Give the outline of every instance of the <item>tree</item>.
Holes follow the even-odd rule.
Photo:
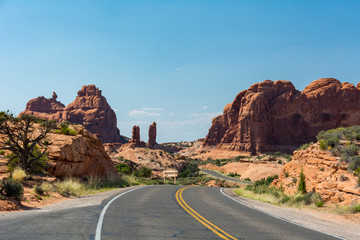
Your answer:
[[[298,188],[298,192],[303,194],[307,193],[306,187],[305,174],[303,172],[303,168],[301,168],[301,170],[299,178]]]
[[[45,138],[51,129],[53,129],[55,125],[55,121],[46,121],[32,116],[24,115],[17,118],[7,112],[0,112],[0,149],[7,150],[12,152],[9,156],[8,164],[11,164],[19,167],[28,173],[33,171],[38,165],[38,161],[44,158],[47,150]]]

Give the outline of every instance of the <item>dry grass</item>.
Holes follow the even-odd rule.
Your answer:
[[[56,191],[60,194],[64,196],[79,196],[83,194],[84,194],[86,188],[85,184],[81,183],[78,179],[73,178],[69,178],[62,181],[57,182],[53,185],[55,185]]]
[[[22,182],[26,177],[27,176],[25,172],[25,171],[20,168],[15,168],[12,174],[12,179],[18,182]]]
[[[240,196],[242,196],[251,199],[256,200],[273,204],[279,204],[279,199],[276,197],[272,195],[268,194],[258,194],[248,190],[246,190],[242,188],[239,188],[234,191],[234,192]]]

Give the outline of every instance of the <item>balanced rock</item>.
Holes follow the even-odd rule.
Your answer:
[[[343,126],[360,125],[360,89],[349,83],[341,83],[339,80],[331,78],[325,78],[314,81],[301,92],[295,89],[291,82],[282,80],[274,81],[267,80],[253,85],[247,90],[240,92],[235,98],[233,102],[229,104],[224,108],[223,115],[218,116],[213,119],[209,132],[204,141],[204,146],[215,146],[226,149],[251,152],[251,153],[271,151],[278,151],[291,152],[302,144],[315,140],[315,137],[320,131]]]
[[[148,137],[149,135],[148,146],[150,147],[154,147],[156,143],[157,145],[156,138],[157,132],[156,127],[156,123],[154,122],[149,126],[149,130]]]
[[[66,107],[62,103],[57,101],[57,95],[54,91],[52,98],[39,97],[31,100],[27,103],[26,108],[19,116],[24,115],[30,115],[49,120],[56,120],[60,122],[68,121],[72,123],[80,124],[84,126],[92,133],[99,137],[103,143],[124,142],[117,127],[117,119],[115,113],[109,105],[99,89],[94,85],[82,86],[75,100]]]

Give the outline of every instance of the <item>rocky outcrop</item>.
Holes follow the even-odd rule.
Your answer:
[[[148,137],[149,135],[148,146],[150,147],[154,147],[156,143],[157,145],[156,138],[156,133],[157,135],[156,128],[156,123],[154,122],[149,126],[149,130]]]
[[[275,151],[291,152],[302,144],[315,140],[315,137],[319,131],[344,126],[360,125],[360,89],[349,83],[344,83],[332,78],[324,78],[314,81],[301,92],[295,89],[291,82],[282,80],[274,81],[267,80],[253,85],[247,90],[241,92],[237,95],[232,103],[227,105],[224,109],[223,114],[213,119],[209,132],[204,141],[204,146],[217,146],[221,148],[254,153],[258,152]]]
[[[57,101],[57,96],[55,92],[53,93],[53,97],[48,99],[43,97],[39,97],[31,100],[27,103],[26,108],[20,115],[30,115],[49,120],[56,120],[60,122],[68,121],[72,123],[80,124],[86,127],[89,131],[97,136],[104,143],[125,142],[125,139],[121,136],[117,126],[117,119],[115,113],[108,104],[106,98],[102,96],[102,92],[94,85],[82,86],[75,100],[66,107],[62,103]]]
[[[140,135],[140,127],[138,126],[133,126],[132,131],[132,137],[129,142],[129,143],[123,145],[121,148],[134,148],[141,147],[139,148],[146,147],[146,143],[142,141],[141,142]]]
[[[47,140],[50,144],[48,147],[48,158],[49,158],[47,170],[48,172],[57,177],[81,177],[92,176],[101,178],[105,178],[108,176],[118,174],[110,158],[106,153],[102,144],[97,137],[96,137],[80,125],[71,125],[71,127],[75,129],[78,134],[74,136],[65,135],[52,132],[47,135]]]
[[[286,194],[294,195],[297,191],[297,182],[302,168],[306,178],[306,187],[308,192],[312,191],[320,193],[323,201],[342,205],[346,205],[358,202],[360,202],[360,188],[358,185],[358,178],[354,174],[347,171],[347,167],[344,162],[340,162],[339,158],[332,156],[330,152],[321,150],[318,143],[317,143],[304,150],[295,151],[294,154],[293,160],[285,164],[278,179],[274,180],[273,185],[278,188],[282,188]]]

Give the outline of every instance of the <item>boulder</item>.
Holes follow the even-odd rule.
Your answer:
[[[100,140],[96,136],[92,134],[81,125],[71,125],[71,127],[75,129],[78,134],[74,136],[65,135],[53,132],[49,133],[46,138],[50,144],[48,147],[48,156],[49,160],[47,168],[48,172],[57,177],[83,177],[92,176],[100,178],[105,178],[109,176],[117,174],[117,172],[111,160],[107,154]]]
[[[291,152],[303,144],[314,140],[319,131],[333,128],[351,126],[360,124],[360,89],[349,83],[342,83],[338,80],[333,78],[323,78],[313,82],[301,92],[295,89],[291,82],[282,80],[275,81],[267,80],[253,85],[247,90],[240,92],[235,98],[233,102],[225,107],[222,115],[215,117],[204,141],[204,146],[214,146],[225,149],[250,152],[254,154],[259,152],[276,151]]]

